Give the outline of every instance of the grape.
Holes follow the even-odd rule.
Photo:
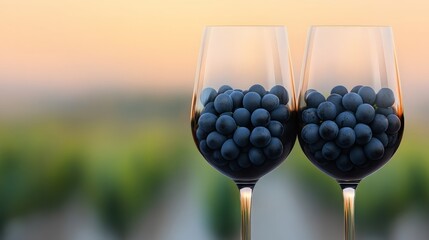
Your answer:
[[[223,93],[224,93],[229,90],[233,90],[231,89],[233,88],[227,85],[224,85],[220,87],[218,91],[220,94]]]
[[[242,92],[238,91],[234,90],[236,91],[233,91],[230,95],[231,98],[233,102],[233,108],[236,109],[242,107],[242,103],[244,95]]]
[[[265,156],[269,159],[275,159],[279,157],[280,157],[283,152],[283,145],[280,139],[273,137],[268,145],[263,149]]]
[[[371,140],[372,136],[372,132],[370,127],[367,125],[362,123],[358,123],[354,128],[356,139],[356,141],[357,143],[362,145],[367,143]]]
[[[337,95],[343,96],[348,93],[348,92],[347,88],[341,85],[337,85],[339,86],[336,86],[332,89],[330,93],[333,94],[339,94]]]
[[[331,102],[327,101],[320,104],[319,105],[317,109],[317,114],[320,119],[325,120],[334,120],[337,114],[335,105]]]
[[[265,126],[269,123],[270,119],[270,113],[266,110],[262,108],[257,108],[251,115],[251,122],[253,126]]]
[[[346,111],[341,113],[336,117],[335,121],[339,127],[349,127],[354,128],[356,124],[356,119],[353,113],[349,111]]]
[[[316,152],[321,150],[323,146],[323,145],[327,142],[322,139],[319,139],[316,143],[310,144],[309,143],[309,148],[311,152]]]
[[[248,156],[248,153],[241,152],[237,159],[237,161],[238,165],[242,168],[247,168],[251,166],[251,163]]]
[[[247,109],[243,108],[239,108],[235,110],[233,114],[233,117],[237,125],[242,126],[249,126],[250,124],[250,119],[251,115],[249,111]]]
[[[234,142],[232,139],[229,139],[225,141],[221,148],[221,156],[227,160],[233,160],[237,158],[240,152],[239,148],[238,147]]]
[[[249,92],[254,92],[258,93],[261,97],[265,95],[266,94],[266,90],[265,89],[262,85],[258,84],[256,84],[254,85],[249,88]]]
[[[333,142],[328,142],[323,146],[322,150],[322,154],[325,159],[330,160],[335,160],[341,153],[341,149]]]
[[[394,94],[392,90],[388,88],[381,88],[377,94],[376,98],[375,103],[378,107],[382,107],[385,108],[390,107],[394,104],[395,100],[395,98]]]
[[[327,99],[327,101],[332,102],[335,106],[338,114],[339,113],[344,111],[344,109],[342,103],[342,96],[338,94],[334,93],[330,95]]]
[[[363,123],[368,124],[373,121],[373,120],[375,116],[375,111],[373,107],[369,104],[365,103],[359,106],[356,111],[356,117],[357,121]],[[362,89],[365,87],[361,88]]]
[[[330,120],[328,120],[321,123],[319,130],[319,134],[323,139],[328,140],[332,140],[336,138],[338,134],[339,130],[337,124],[334,122]]]
[[[281,85],[277,85],[273,87],[272,87],[270,91],[270,93],[276,95],[279,99],[279,103],[282,104],[286,105],[289,101],[289,98],[287,90],[282,86]]]
[[[271,112],[271,119],[274,120],[282,122],[286,122],[289,118],[289,111],[286,105],[279,105],[277,108],[272,111]]]
[[[199,148],[202,153],[204,156],[208,156],[212,151],[211,150],[207,145],[207,142],[205,140],[201,140],[199,143]]]
[[[361,105],[363,102],[362,98],[356,93],[355,92],[352,92],[345,94],[342,99],[342,103],[345,109],[355,112],[359,105]]]
[[[345,127],[340,129],[336,140],[336,144],[340,147],[343,148],[348,148],[352,146],[355,143],[356,137],[355,133],[353,129],[349,127]]]
[[[364,103],[369,103],[367,104],[373,105],[375,103],[376,95],[375,91],[370,87],[369,86],[365,86],[361,88],[360,88],[358,92],[358,93],[361,97]]]
[[[320,93],[316,91],[311,91],[313,92],[308,93],[307,97],[305,99],[306,102],[308,107],[311,108],[316,108],[323,102],[325,102],[325,97]]]
[[[216,130],[220,133],[225,134],[223,135],[228,135],[234,132],[237,127],[237,126],[233,117],[227,115],[223,115],[219,117],[216,122]]]
[[[373,134],[378,134],[386,131],[388,127],[388,120],[385,116],[380,114],[376,114],[374,119],[370,125],[372,130],[375,133]]]
[[[261,97],[258,93],[254,92],[249,92],[243,96],[243,105],[249,112],[253,112],[253,111],[261,106]]]
[[[215,150],[221,148],[221,147],[226,140],[227,140],[225,136],[215,131],[214,131],[210,133],[209,133],[206,140],[207,144],[207,146],[211,149]]]
[[[364,86],[360,85],[356,85],[358,86],[353,87],[351,91],[349,92],[358,93],[358,91]]]
[[[233,113],[231,112],[225,112],[221,114],[219,115],[221,116],[225,116],[223,115],[228,116],[232,117],[233,115]]]
[[[231,112],[233,109],[233,102],[230,96],[224,93],[220,94],[215,98],[214,105],[215,110],[219,113],[227,112]]]
[[[398,116],[394,114],[391,114],[387,116],[388,123],[388,127],[386,131],[388,134],[392,134],[396,133],[400,130],[401,126],[401,122]]]
[[[314,153],[314,156],[313,156],[316,161],[320,164],[324,165],[326,164],[326,160],[324,158],[322,154],[322,151],[318,151]]]
[[[383,132],[383,133],[378,134],[373,137],[375,137],[382,142],[383,146],[386,147],[387,147],[387,146],[389,142],[389,138],[387,134]]]
[[[217,93],[215,89],[211,88],[205,88],[202,92],[200,96],[200,100],[203,105],[205,106],[207,103],[212,102],[213,102],[217,95]]]
[[[360,146],[354,146],[350,151],[349,158],[350,156],[350,160],[354,165],[358,166],[361,166],[367,163],[367,158],[362,147]]]
[[[277,121],[270,121],[267,127],[270,132],[271,136],[276,137],[281,137],[283,135],[284,129],[283,125],[279,122]]]
[[[217,116],[211,113],[205,113],[201,115],[198,120],[198,125],[200,129],[207,133],[211,132],[216,129],[215,128],[217,120],[218,119]]]
[[[398,139],[398,133],[392,135],[388,135],[388,142],[387,147],[391,147],[395,145]]]
[[[266,158],[262,150],[254,147],[250,149],[248,153],[249,159],[252,164],[256,166],[258,166],[263,165],[266,160]]]
[[[256,147],[265,147],[270,142],[271,138],[271,137],[270,133],[268,129],[264,127],[255,127],[252,131],[250,135],[250,142]]]
[[[264,96],[261,101],[261,106],[267,110],[267,111],[271,111],[278,107],[279,105],[279,99],[276,95],[269,93]]]
[[[231,89],[224,92],[224,93],[228,95],[231,95],[233,92],[233,90]]]
[[[197,139],[201,141],[202,140],[206,138],[208,134],[199,127],[198,127],[196,131],[196,135]]]
[[[207,113],[218,114],[214,107],[214,102],[210,102],[206,104],[201,113],[202,114]]]
[[[212,155],[212,159],[211,157],[212,162],[214,162],[214,164],[220,166],[224,166],[228,164],[228,161],[223,158],[220,152],[221,151],[214,151]]]
[[[317,114],[317,109],[315,108],[309,108],[302,111],[302,119],[303,123],[307,124],[312,123],[319,123],[320,121],[320,120]]]
[[[344,172],[347,172],[352,170],[353,169],[353,165],[349,158],[346,154],[342,154],[337,158],[336,163],[336,165],[338,169]]]
[[[233,138],[234,141],[238,146],[243,147],[247,146],[249,143],[250,131],[248,128],[244,127],[238,127],[234,133]]]
[[[309,144],[313,144],[317,142],[320,138],[319,133],[319,126],[315,124],[308,124],[304,126],[301,131],[301,137],[303,141]]]
[[[384,115],[387,117],[390,114],[395,114],[396,112],[394,108],[392,107],[385,108],[379,107],[376,109],[376,113]]]
[[[383,157],[384,153],[384,147],[382,143],[376,138],[372,138],[369,143],[364,146],[364,150],[365,154],[369,159],[373,160],[377,160]]]
[[[240,171],[241,169],[241,168],[238,163],[237,161],[230,161],[229,164],[229,168],[233,171]]]

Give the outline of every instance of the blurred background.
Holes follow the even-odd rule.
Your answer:
[[[268,0],[264,1],[132,0],[115,1],[87,0],[1,0],[0,5],[0,238],[8,240],[96,240],[149,239],[153,240],[214,239],[239,239],[239,203],[238,192],[233,183],[209,166],[198,152],[192,140],[189,119],[190,102],[202,32],[205,25],[287,25],[296,81],[298,87],[307,31],[310,25],[391,25],[394,32],[404,97],[406,125],[402,144],[392,160],[383,169],[363,180],[356,193],[357,239],[407,239],[420,240],[429,237],[429,151],[428,147],[429,87],[429,31],[428,2],[421,0],[397,1],[354,1],[314,0],[288,1]],[[342,239],[343,227],[341,190],[334,181],[311,165],[297,145],[284,164],[261,180],[255,188],[253,208],[253,239]]]

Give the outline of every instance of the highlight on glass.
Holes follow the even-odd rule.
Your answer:
[[[286,29],[280,26],[212,26],[205,29],[202,42],[196,75],[191,110],[191,125],[193,137],[196,145],[205,160],[213,167],[236,183],[240,191],[242,228],[241,233],[241,239],[246,240],[251,239],[251,199],[254,186],[261,177],[273,170],[286,159],[294,144],[297,133],[296,119],[297,113],[293,78]]]
[[[355,190],[362,179],[379,169],[391,159],[400,144],[404,128],[404,117],[399,76],[391,27],[375,26],[315,26],[310,28],[303,65],[302,78],[299,95],[298,120],[299,124],[298,137],[302,149],[309,160],[318,168],[326,174],[336,179],[343,190],[345,226],[345,239],[350,240],[354,239],[355,234],[354,213],[354,204]]]

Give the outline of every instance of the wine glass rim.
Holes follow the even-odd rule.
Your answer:
[[[310,28],[392,28],[392,26],[386,25],[311,25]]]

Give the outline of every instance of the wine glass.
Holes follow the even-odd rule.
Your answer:
[[[286,28],[278,26],[212,26],[205,28],[196,75],[191,110],[191,124],[194,141],[200,152],[208,163],[216,169],[233,180],[240,190],[242,228],[241,233],[241,240],[251,240],[250,219],[251,199],[253,188],[259,179],[282,163],[290,152],[294,144],[297,132],[296,121],[296,105],[293,78],[287,39]]]
[[[390,160],[400,144],[404,127],[404,118],[399,77],[391,27],[375,26],[315,26],[310,28],[303,67],[301,84],[299,96],[299,110],[298,117],[299,127],[298,138],[303,151],[312,163],[325,173],[337,180],[343,190],[345,223],[345,239],[350,240],[354,239],[355,234],[354,215],[354,202],[355,190],[359,182],[365,177],[374,172]]]

